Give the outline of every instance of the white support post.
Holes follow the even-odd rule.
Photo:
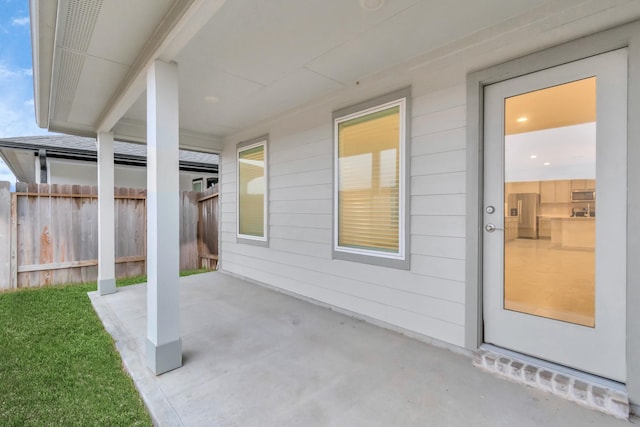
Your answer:
[[[148,71],[147,78],[147,273],[148,277],[147,300],[147,366],[157,375],[182,366],[182,350],[180,334],[179,293],[179,140],[178,71],[177,64],[155,60]]]
[[[98,163],[98,294],[103,295],[111,294],[116,292],[115,271],[115,234],[114,203],[114,162],[113,133],[98,133],[97,139]]]

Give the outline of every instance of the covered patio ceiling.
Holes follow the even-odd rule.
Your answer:
[[[279,0],[135,0],[31,0],[33,35],[36,114],[38,125],[52,131],[89,136],[113,130],[117,139],[144,142],[146,115],[145,78],[147,68],[155,58],[179,63],[181,146],[219,151],[223,140],[244,128],[316,102],[328,102],[332,108],[340,108],[356,92],[365,99],[372,84],[393,89],[417,80],[433,86],[458,81],[467,72],[640,17],[640,2],[629,0],[567,0],[563,2],[538,0],[433,1],[425,0],[327,0],[319,1]]]

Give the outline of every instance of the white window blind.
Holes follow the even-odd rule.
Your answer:
[[[399,104],[337,122],[338,180],[338,201],[337,210],[338,220],[337,247],[342,248],[396,254],[400,252],[400,190],[401,113]]]
[[[246,237],[265,238],[265,144],[261,143],[238,151],[238,234]]]

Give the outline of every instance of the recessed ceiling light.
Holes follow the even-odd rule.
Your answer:
[[[204,99],[207,103],[212,104],[219,102],[219,98],[215,96],[206,96]]]
[[[519,117],[516,121],[519,123],[523,123],[529,120],[528,119],[527,117]]]
[[[537,157],[537,155],[533,154],[535,155],[530,155],[530,159],[536,159]]]
[[[545,166],[549,166],[552,164],[550,162],[546,162],[542,164]]]
[[[384,2],[384,0],[360,0],[360,5],[363,9],[371,11],[374,11],[379,9],[383,6]]]

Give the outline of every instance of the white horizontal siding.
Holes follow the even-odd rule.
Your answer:
[[[371,273],[371,277],[363,278],[362,269],[359,264],[336,260],[315,259],[311,257],[299,254],[291,255],[274,251],[270,251],[257,247],[245,245],[236,245],[228,252],[237,254],[249,259],[261,258],[272,263],[283,265],[291,265],[311,271],[327,272],[327,277],[338,274],[342,277],[356,281],[363,280],[376,285],[390,287],[403,291],[447,300],[460,303],[464,302],[463,284],[446,280],[441,280],[427,276],[426,278],[411,272],[403,272],[402,281],[393,282],[398,278],[398,271],[381,267],[369,266]],[[438,293],[444,289],[448,290],[447,297]]]
[[[465,215],[465,194],[437,194],[435,195],[421,195],[412,197],[411,211],[412,215]]]
[[[240,140],[229,140],[222,154],[221,237],[221,267],[227,271],[437,339],[461,346],[464,340],[465,174],[465,91],[463,84],[412,98],[411,183],[411,271],[401,270],[332,259],[333,213],[333,150],[331,109],[314,109],[296,116],[269,124],[269,248],[236,243],[235,232],[236,189],[235,185],[235,146]]]
[[[449,237],[465,237],[465,217],[460,215],[455,216],[449,215],[432,216],[418,215],[412,215],[411,231],[413,235],[425,235]]]
[[[438,257],[442,257],[463,260],[465,259],[465,239],[459,237],[457,238],[451,237],[416,235],[418,234],[412,236],[411,243],[411,253],[414,254]]]
[[[255,268],[251,265],[244,262],[239,264],[230,260],[227,270],[247,277],[259,276],[261,282],[269,284],[276,284],[279,288],[331,305],[392,324],[442,341],[462,345],[464,338],[464,330],[463,326],[433,318],[366,299],[359,296],[352,296],[341,291],[334,291],[309,284],[303,280],[292,279],[289,275],[279,272],[275,273]]]
[[[251,257],[251,267],[256,269],[274,274],[282,274],[283,267],[287,267],[286,271],[287,277],[297,282],[302,282],[323,289],[378,303],[383,306],[395,306],[387,302],[397,300],[399,296],[405,300],[405,309],[425,316],[452,323],[456,325],[462,325],[464,318],[464,307],[462,303],[440,299],[435,299],[423,294],[416,293],[391,287],[331,274],[326,271],[312,270],[287,264],[278,263],[268,260]],[[239,263],[248,258],[235,254],[228,254],[229,261]],[[296,284],[292,284],[291,291],[296,291]]]
[[[280,214],[278,215],[272,215],[270,219],[270,226],[285,226],[298,227],[317,228],[331,231],[332,225],[332,214],[308,214],[304,215],[296,214]]]
[[[277,238],[310,242],[317,242],[331,244],[332,240],[332,237],[330,228],[320,228],[298,227],[289,224],[285,225],[271,225],[270,230],[270,234],[272,238]]]
[[[417,96],[414,95],[412,106],[412,116],[415,117],[426,115],[430,113],[436,113],[450,109],[450,108],[464,106],[466,101],[466,84],[461,84],[459,85],[435,91],[433,91]]]
[[[466,150],[455,150],[457,151],[452,151],[423,155],[413,155],[411,163],[411,170],[413,176],[441,174],[455,172],[464,172],[466,168]]]
[[[301,240],[298,237],[294,239],[287,239],[272,237],[270,240],[270,248],[274,250],[278,250],[286,253],[308,255],[320,258],[331,258],[331,245],[328,243],[324,243],[312,242]]]
[[[452,173],[446,173],[430,175],[414,176],[411,181],[412,189],[412,195],[428,195],[451,194],[464,194],[466,187],[466,176],[465,172],[454,172]]]
[[[294,200],[270,201],[270,209],[271,215],[276,215],[280,213],[303,214],[313,214],[317,213],[322,214],[331,214],[332,210],[331,205],[327,206],[326,199],[322,200]]]
[[[412,123],[412,136],[420,136],[465,127],[466,106],[462,105],[460,106],[452,107],[446,110],[426,114],[422,116],[414,116]]]
[[[287,188],[320,184],[332,184],[333,180],[332,169],[325,169],[323,170],[316,170],[278,175],[270,175],[270,188],[276,189],[283,188]]]
[[[327,170],[332,163],[332,156],[329,154],[321,154],[308,157],[303,159],[291,160],[287,162],[271,163],[271,166],[274,168],[271,175],[272,177],[279,176],[284,176],[292,174],[314,171],[318,171]],[[270,152],[271,157],[277,159],[279,154],[279,153]]]
[[[327,184],[322,185],[313,185],[290,187],[276,188],[271,190],[270,195],[270,201],[295,200],[312,200],[319,199],[326,200],[331,198],[333,193],[333,189],[331,185]]]
[[[414,136],[412,146],[412,156],[418,156],[428,154],[432,154],[451,151],[464,149],[466,146],[466,128],[457,128],[445,131],[418,136]]]

